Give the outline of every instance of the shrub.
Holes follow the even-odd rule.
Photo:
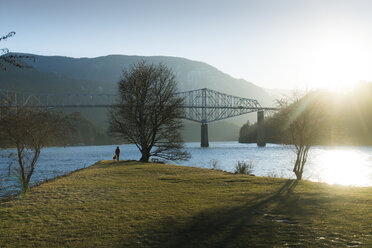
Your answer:
[[[164,164],[166,163],[162,160],[158,158],[152,158],[151,157],[150,162],[155,163]]]
[[[220,170],[220,168],[218,164],[218,160],[214,159],[213,159],[209,161],[209,163],[211,167],[211,169],[218,170]]]
[[[248,161],[238,161],[235,167],[235,169],[234,173],[237,174],[249,174],[249,175],[253,173],[253,171],[254,165],[252,161],[246,162]]]

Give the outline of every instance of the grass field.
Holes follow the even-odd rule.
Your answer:
[[[244,247],[257,246],[342,247],[350,246],[372,247],[372,187],[364,188],[342,187],[304,181],[300,182],[282,179],[237,175],[215,170],[169,165],[133,162],[116,162],[102,161],[91,167],[40,185],[31,189],[27,196],[10,199],[0,202],[0,247]]]

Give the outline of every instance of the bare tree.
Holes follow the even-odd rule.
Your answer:
[[[21,183],[21,188],[23,193],[26,193],[29,187],[30,180],[36,167],[37,162],[42,148],[48,145],[65,144],[69,133],[73,128],[70,123],[69,118],[59,113],[55,113],[41,110],[42,109],[33,109],[22,107],[12,107],[10,103],[8,107],[2,107],[1,116],[0,114],[1,145],[7,147],[16,147],[16,152],[14,155],[16,163],[15,164],[11,163],[9,167],[16,166],[12,168]]]
[[[311,92],[302,97],[299,94],[295,94],[292,98],[279,100],[277,104],[281,107],[281,111],[273,118],[280,122],[280,125],[283,129],[283,134],[287,136],[286,140],[294,146],[294,150],[296,154],[296,160],[294,164],[293,172],[295,173],[297,180],[301,180],[303,175],[304,167],[307,161],[308,153],[311,147],[319,142],[319,139],[325,131],[325,117],[323,113],[325,106],[322,102],[322,98],[317,92]]]
[[[5,65],[11,65],[20,68],[30,68],[26,64],[22,62],[22,59],[30,59],[34,61],[36,59],[32,56],[25,55],[21,55],[7,54],[9,53],[9,49],[5,48],[1,48],[3,49],[0,49],[0,66],[1,70],[5,71],[7,70],[7,66]],[[0,37],[0,41],[3,41],[15,35],[17,33],[13,32],[9,32],[7,35],[1,36]]]
[[[190,156],[187,152],[183,150],[183,141],[181,137],[180,130],[184,127],[180,119],[183,117],[182,99],[175,96],[176,91],[176,83],[174,73],[162,64],[154,65],[148,65],[143,61],[131,66],[130,70],[124,69],[122,77],[118,84],[118,88],[120,95],[120,101],[110,112],[110,124],[109,129],[110,133],[117,135],[127,141],[136,145],[142,155],[140,161],[148,162],[149,158],[153,156],[173,160],[187,160]]]

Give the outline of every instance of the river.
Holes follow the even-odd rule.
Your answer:
[[[210,168],[214,162],[220,169],[232,172],[238,161],[253,161],[253,173],[257,176],[270,176],[286,178],[295,178],[292,170],[295,154],[290,146],[269,144],[265,147],[258,147],[254,144],[241,144],[237,142],[210,142],[210,148],[201,148],[198,142],[186,143],[186,149],[191,153],[192,157],[189,161],[170,161],[166,163],[205,168]],[[311,148],[304,173],[304,179],[332,184],[359,186],[372,186],[372,147],[354,146],[325,147],[317,146]],[[59,147],[43,148],[32,179],[32,184],[61,175],[66,174],[78,169],[87,167],[100,160],[111,160],[116,146],[91,146]],[[0,179],[1,185],[0,197],[18,190],[16,186],[16,178],[9,173],[8,166],[12,159],[7,156],[15,150],[10,149],[0,151]],[[120,159],[131,160],[139,160],[140,154],[135,145],[119,145],[121,149]]]

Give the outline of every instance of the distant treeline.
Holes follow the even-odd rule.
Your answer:
[[[76,131],[72,133],[68,139],[68,145],[105,145],[114,144],[115,142],[114,138],[108,134],[106,130],[95,125],[90,121],[79,115],[76,115],[72,123]]]
[[[59,94],[80,94],[103,93],[117,94],[117,87],[123,68],[130,68],[131,64],[143,60],[156,64],[162,61],[168,68],[173,68],[178,82],[179,91],[194,90],[200,88],[210,88],[225,93],[245,97],[258,99],[260,103],[266,106],[272,102],[273,98],[263,89],[244,80],[238,80],[226,74],[207,64],[180,58],[159,56],[147,57],[116,55],[105,56],[96,58],[72,58],[60,56],[46,56],[32,55],[36,61],[24,60],[31,67],[23,70],[10,66],[7,71],[0,70],[0,88],[17,91],[38,93]],[[210,141],[226,141],[237,140],[241,121],[236,121],[240,118],[233,118],[208,124],[208,128]],[[61,110],[67,114],[78,112],[102,131],[108,127],[108,109],[102,108],[77,108],[67,109]],[[185,141],[189,142],[193,141],[200,142],[200,123],[185,121],[185,128],[181,131]],[[105,140],[101,135],[101,138],[93,138],[95,143],[99,140]]]
[[[118,141],[113,137],[108,134],[107,131],[102,128],[98,127],[88,120],[78,114],[76,114],[70,121],[73,127],[73,131],[68,135],[66,144],[74,146],[77,145],[105,145],[116,144]],[[1,129],[0,136],[0,148],[13,148],[15,145],[8,143],[7,139],[4,138],[5,133]],[[64,140],[54,140],[48,143],[47,146],[64,146]]]
[[[311,106],[316,106],[317,114],[315,118],[323,120],[318,122],[322,126],[318,127],[322,133],[317,139],[317,145],[372,145],[372,83],[362,82],[346,92],[331,92],[323,90],[312,92],[306,95],[306,101],[302,102],[317,101]],[[285,111],[290,111],[292,116],[296,116],[301,110],[301,108],[293,108],[289,103],[285,108],[265,118],[264,128],[265,130],[265,140],[269,143],[290,143],[291,140],[286,131],[287,122],[282,118]],[[257,141],[257,123],[251,125],[249,122],[241,127],[240,131],[239,142],[246,143],[253,143]],[[308,98],[309,94],[313,97]]]

